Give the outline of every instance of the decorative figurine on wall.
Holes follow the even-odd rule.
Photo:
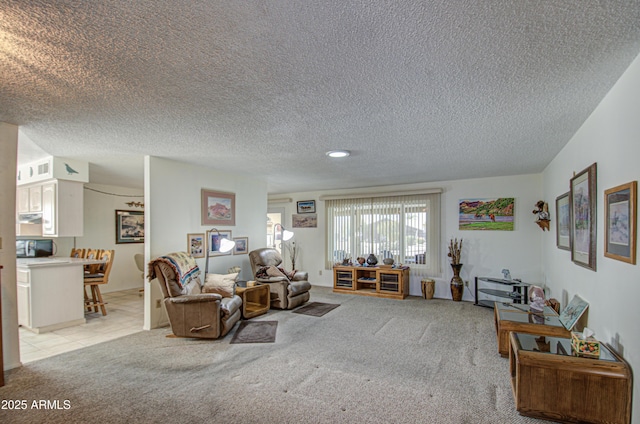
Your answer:
[[[537,215],[536,222],[540,228],[544,231],[549,230],[550,222],[550,215],[548,211],[548,204],[541,200],[536,203],[536,208],[531,212]]]

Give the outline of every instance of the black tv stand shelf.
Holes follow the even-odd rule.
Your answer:
[[[530,284],[519,281],[502,279],[490,277],[475,277],[475,305],[484,307],[493,308],[496,301],[502,301],[505,303],[528,304],[528,288]],[[493,297],[482,299],[478,296],[482,294]],[[481,283],[485,287],[479,287]],[[511,291],[504,289],[511,288]]]

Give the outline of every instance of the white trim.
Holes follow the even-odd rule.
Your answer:
[[[289,203],[293,202],[293,199],[291,198],[269,198],[267,199],[268,203]]]
[[[432,188],[430,189],[422,189],[402,191],[403,190],[386,192],[368,192],[350,193],[331,195],[323,195],[319,196],[319,201],[348,199],[381,197],[402,196],[424,194],[439,194],[443,192],[443,189],[439,188]]]

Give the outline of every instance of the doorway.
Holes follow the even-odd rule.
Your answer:
[[[278,243],[278,240],[276,240],[275,227],[278,224],[283,225],[284,213],[284,208],[269,208],[267,215],[267,225],[266,229],[267,243],[267,247],[275,248],[282,255],[282,243]]]

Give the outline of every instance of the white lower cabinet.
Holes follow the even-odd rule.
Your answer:
[[[18,267],[17,274],[18,324],[37,333],[52,331],[58,329],[85,323],[84,315],[83,274],[82,265],[68,265],[41,267]]]

